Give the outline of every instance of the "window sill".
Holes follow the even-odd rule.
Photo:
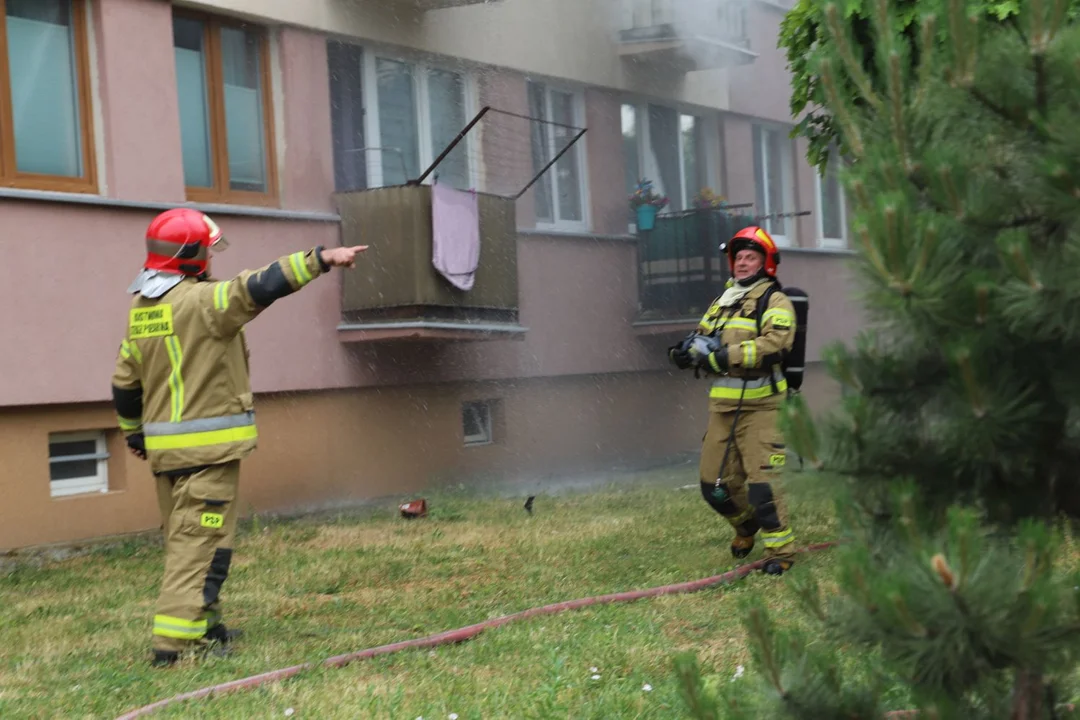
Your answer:
[[[159,202],[123,200],[94,194],[36,190],[28,190],[0,187],[0,199],[63,203],[140,210],[162,211],[179,207],[191,207],[213,215],[236,216],[245,216],[285,220],[338,223],[341,219],[337,213],[314,211],[286,210],[256,206],[192,202],[165,203]]]
[[[583,230],[551,229],[538,228],[519,229],[518,234],[523,236],[546,237],[564,239],[604,240],[637,243],[638,239],[634,235],[604,234],[594,233]]]
[[[849,248],[824,246],[809,247],[794,246],[790,247],[780,247],[781,256],[786,253],[801,254],[834,255],[841,255],[850,256],[855,255],[855,251]]]

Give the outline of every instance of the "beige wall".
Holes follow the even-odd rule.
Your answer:
[[[524,482],[529,487],[543,491],[545,480],[583,473],[641,466],[698,452],[706,420],[708,383],[683,372],[588,375],[558,378],[262,396],[257,399],[261,446],[243,467],[240,504],[243,517],[255,512],[295,512],[382,497],[408,495],[445,484],[483,480]],[[155,529],[160,525],[153,479],[143,462],[131,457],[117,431],[109,433],[109,493],[54,499],[49,495],[48,440],[49,432],[109,429],[114,425],[110,407],[101,405],[0,409],[0,457],[4,458],[5,503],[0,504],[0,551],[43,544],[74,542],[100,537]],[[494,399],[494,443],[466,448],[462,442],[461,402]],[[820,412],[833,402],[837,391],[818,366],[811,366],[803,391],[813,411]],[[695,482],[696,468],[686,468],[686,483]]]
[[[697,449],[707,407],[704,382],[665,371],[656,373],[589,375],[547,380],[541,379],[262,396],[257,400],[261,447],[244,466],[241,505],[243,511],[285,511],[417,491],[436,485],[482,478],[533,479],[538,488],[545,477],[645,463]],[[115,423],[109,406],[101,405],[0,409],[0,457],[4,458],[5,503],[0,504],[0,549],[89,538],[152,529],[159,525],[153,480],[142,463],[127,453],[120,435],[113,431],[109,439],[109,493],[54,499],[49,494],[48,436],[50,432],[110,429]],[[461,401],[496,400],[494,444],[465,448],[462,438]]]

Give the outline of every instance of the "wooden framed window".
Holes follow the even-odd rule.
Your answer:
[[[265,28],[248,23],[179,11],[173,17],[174,41],[184,174],[188,199],[196,201],[267,205],[277,204],[277,197],[268,38]]]
[[[85,0],[0,0],[0,186],[74,192],[97,192],[97,183],[93,139],[88,42]]]

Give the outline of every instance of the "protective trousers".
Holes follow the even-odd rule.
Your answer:
[[[794,534],[788,526],[774,482],[785,463],[785,447],[778,426],[778,410],[771,408],[763,409],[743,408],[736,419],[735,411],[711,412],[701,454],[700,471],[701,490],[706,501],[734,527],[737,536],[732,546],[749,550],[753,545],[753,539],[760,528],[765,547],[765,557],[792,561],[794,554]],[[734,425],[734,438],[724,460]],[[721,464],[723,474],[718,488],[717,479],[721,472]]]
[[[165,539],[165,570],[153,624],[153,646],[155,650],[178,652],[206,643],[206,632],[222,623],[220,593],[229,571],[237,519],[237,498],[240,462],[233,462],[205,467],[184,475],[157,475],[157,490]]]

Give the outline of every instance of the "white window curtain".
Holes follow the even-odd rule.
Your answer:
[[[465,82],[464,76],[456,73],[432,69],[427,74],[431,146],[431,159],[424,166],[428,166],[445,150],[467,124]],[[469,138],[465,138],[443,159],[435,171],[439,182],[460,189],[467,189],[470,185],[468,146]]]
[[[376,66],[380,139],[383,186],[401,185],[418,176],[420,171],[419,142],[415,73],[413,65],[377,57]]]

